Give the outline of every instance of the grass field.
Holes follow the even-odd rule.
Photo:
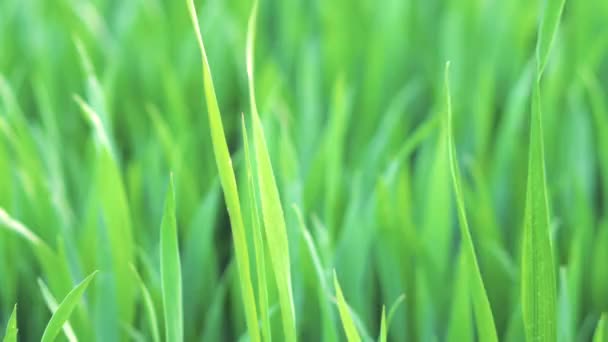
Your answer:
[[[608,0],[258,0],[1,0],[0,5],[0,334],[7,341],[370,341],[608,341]]]

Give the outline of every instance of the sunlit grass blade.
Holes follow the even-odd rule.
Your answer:
[[[602,314],[595,330],[593,338],[593,342],[604,342],[608,341],[608,316],[606,313]]]
[[[543,13],[538,33],[536,49],[537,69],[537,77],[540,79],[548,60],[550,50],[554,40],[559,24],[560,19],[566,0],[543,0]]]
[[[3,340],[3,342],[17,342],[17,336],[18,332],[17,323],[17,305],[15,305],[11,314],[8,321],[5,334]]]
[[[56,312],[58,307],[58,303],[44,282],[40,279],[38,279],[38,284],[42,294],[43,298],[52,314]],[[73,342],[78,341],[71,325],[67,320],[63,325],[63,330],[66,337],[68,341]]]
[[[65,323],[69,318],[75,307],[79,304],[81,299],[89,284],[94,278],[98,271],[95,271],[87,277],[79,284],[72,289],[59,305],[56,311],[54,312],[45,329],[40,342],[50,342],[54,341]]]
[[[250,154],[248,134],[244,116],[242,116],[242,127],[247,175],[247,184],[250,206],[250,210],[251,222],[254,240],[255,257],[256,265],[256,270],[258,281],[258,297],[261,320],[262,332],[265,341],[272,341],[269,315],[268,300],[267,278],[266,276],[265,249],[264,242],[261,231],[259,213],[258,209],[255,184],[252,170],[253,166]]]
[[[295,341],[297,337],[295,313],[293,299],[288,240],[286,226],[282,206],[262,125],[259,117],[255,100],[253,60],[257,11],[257,0],[254,4],[249,20],[247,37],[246,58],[250,103],[252,113],[254,146],[263,220],[268,243],[271,248],[269,249],[279,296],[279,300],[284,331],[284,338],[288,341]]]
[[[338,307],[343,328],[347,338],[348,342],[360,342],[361,339],[350,311],[350,309],[343,295],[335,270],[334,271],[333,276],[337,302]]]
[[[467,218],[463,192],[461,185],[460,171],[456,158],[456,152],[452,128],[452,108],[449,83],[449,61],[445,68],[445,88],[447,100],[447,114],[446,118],[447,126],[447,131],[448,153],[454,193],[456,199],[459,222],[463,246],[466,259],[466,267],[468,275],[470,278],[470,290],[479,338],[484,341],[496,341],[498,340],[492,312],[479,267],[475,250],[469,227]]]
[[[137,281],[139,285],[141,295],[143,300],[147,319],[151,335],[154,342],[160,342],[160,336],[157,316],[152,297],[147,287],[141,278],[135,267],[132,264],[131,267],[133,274]]]
[[[232,229],[237,265],[244,305],[247,326],[250,339],[255,342],[260,340],[259,331],[257,327],[258,321],[255,297],[251,280],[249,256],[245,232],[235,177],[221,119],[220,111],[215,92],[210,68],[203,41],[193,0],[188,0],[188,8],[199,47],[203,66],[204,89],[208,112],[208,116],[214,153],[229,215]]]
[[[166,197],[164,212],[161,225],[160,240],[161,274],[166,341],[177,342],[183,341],[183,315],[182,284],[181,267],[179,254],[176,219],[175,212],[175,197],[173,176],[171,175]]]
[[[387,340],[387,332],[386,313],[385,311],[386,309],[384,305],[382,307],[381,319],[380,330],[379,339],[378,337],[379,342],[386,342]]]

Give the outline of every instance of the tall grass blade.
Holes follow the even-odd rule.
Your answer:
[[[179,254],[176,219],[175,212],[175,197],[173,176],[171,175],[166,197],[164,212],[161,224],[160,250],[161,264],[162,294],[164,310],[166,341],[171,342],[178,342],[183,341],[183,315],[182,284],[181,267]]]
[[[334,282],[334,287],[335,287],[337,303],[343,327],[348,341],[351,342],[360,342],[361,339],[350,311],[350,309],[343,295],[335,270],[333,274]]]
[[[268,243],[271,248],[269,249],[279,296],[279,301],[284,331],[284,338],[288,341],[295,341],[297,337],[296,330],[296,324],[292,290],[288,240],[286,226],[282,207],[261,121],[259,117],[255,100],[253,59],[255,36],[255,29],[257,14],[257,0],[252,10],[248,27],[246,55],[250,102],[253,120],[254,146],[263,219]]]
[[[257,198],[255,194],[255,184],[252,170],[253,166],[250,153],[249,140],[244,116],[242,116],[242,126],[247,176],[247,183],[250,206],[250,210],[254,243],[257,276],[258,280],[258,299],[261,318],[262,334],[265,341],[272,341],[269,314],[268,299],[268,295],[264,246],[264,241],[262,237],[258,207],[257,202]]]
[[[45,329],[40,342],[50,342],[54,341],[65,323],[69,318],[73,310],[77,306],[90,283],[98,272],[99,271],[95,271],[88,276],[79,284],[73,288],[59,305],[56,311],[54,312]]]
[[[3,342],[17,342],[17,336],[18,332],[17,323],[17,305],[15,305],[11,314],[8,321],[5,334],[4,337]]]
[[[449,61],[445,69],[445,88],[447,99],[447,130],[448,152],[449,160],[454,192],[457,203],[457,208],[463,246],[466,257],[466,267],[468,275],[471,279],[470,284],[470,290],[479,338],[484,341],[496,341],[498,340],[492,312],[477,260],[475,249],[468,224],[459,168],[456,158],[456,152],[452,128],[452,108],[449,83]]]
[[[222,187],[231,223],[238,271],[244,304],[247,327],[251,341],[256,342],[260,340],[258,325],[257,311],[249,267],[250,264],[247,243],[235,177],[221,119],[220,111],[215,92],[210,68],[203,41],[193,0],[188,0],[188,8],[199,47],[203,66],[204,87],[213,148]]]
[[[526,204],[524,214],[524,224],[521,269],[523,319],[527,341],[556,341],[556,322],[557,318],[556,305],[556,280],[550,234],[549,208],[546,178],[540,91],[540,81],[559,22],[565,0],[548,1],[545,6],[537,40],[537,67],[536,82],[533,89],[531,114],[527,187],[526,192]]]

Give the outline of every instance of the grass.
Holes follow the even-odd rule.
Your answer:
[[[0,333],[5,341],[373,341],[605,341],[608,306],[608,217],[608,104],[605,97],[608,86],[608,4],[604,1],[343,0],[327,1],[230,0],[138,1],[90,0],[0,0]]]

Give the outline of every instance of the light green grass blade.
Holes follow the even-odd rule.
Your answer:
[[[135,267],[132,264],[131,267],[133,274],[137,281],[139,285],[140,291],[143,298],[146,315],[153,342],[160,342],[160,336],[157,316],[152,297],[147,287],[140,276]]]
[[[595,330],[593,338],[593,342],[604,342],[608,341],[608,316],[606,313],[602,314]]]
[[[295,341],[297,337],[296,330],[296,324],[292,290],[288,240],[286,226],[282,206],[262,125],[259,117],[255,100],[253,59],[255,36],[255,29],[257,14],[257,0],[252,10],[248,27],[246,56],[250,102],[253,117],[254,147],[263,219],[270,252],[270,256],[273,267],[279,298],[285,341]]]
[[[193,0],[188,0],[188,8],[199,47],[203,65],[204,88],[208,112],[208,116],[214,153],[229,215],[232,229],[237,265],[244,305],[247,327],[251,341],[256,342],[260,340],[259,331],[257,327],[258,323],[257,313],[249,266],[249,257],[247,243],[235,177],[221,119],[219,107],[217,100],[207,57]]]
[[[524,219],[521,277],[522,285],[522,301],[523,319],[527,341],[556,341],[556,322],[557,318],[556,305],[556,280],[550,234],[550,229],[548,197],[546,178],[540,91],[540,81],[554,36],[557,29],[565,0],[557,0],[546,3],[540,27],[537,43],[537,70],[536,81],[532,95],[528,165],[528,173]]]
[[[52,314],[56,312],[58,307],[58,303],[44,282],[40,279],[38,279],[38,284],[42,294],[44,300]],[[79,341],[78,340],[70,323],[67,320],[63,325],[63,330],[69,342]]]
[[[95,271],[87,277],[71,291],[66,296],[50,319],[44,331],[41,342],[50,342],[54,341],[65,323],[69,318],[73,310],[77,306],[81,299],[89,284],[96,275],[98,271]]]
[[[17,335],[18,331],[17,324],[17,305],[15,305],[11,314],[8,321],[6,330],[3,342],[17,342]]]
[[[537,39],[536,51],[537,67],[537,77],[540,79],[548,60],[550,50],[555,37],[566,0],[543,0],[544,4],[543,12]]]
[[[466,209],[461,184],[460,172],[456,158],[456,152],[452,128],[452,109],[449,82],[449,62],[447,62],[445,72],[445,82],[447,101],[447,130],[448,152],[449,160],[454,192],[457,203],[457,208],[463,246],[466,257],[466,266],[470,280],[470,290],[476,320],[476,324],[479,338],[484,341],[496,341],[498,340],[493,316],[479,267],[472,238],[470,231],[466,214]]]
[[[348,341],[351,342],[360,342],[361,339],[350,311],[350,309],[344,297],[340,286],[338,280],[335,269],[333,274],[334,282],[334,287],[335,287],[337,303],[343,327]]]
[[[321,313],[321,318],[323,326],[323,341],[337,341],[337,333],[335,328],[333,312],[329,300],[330,292],[321,258],[318,252],[311,234],[306,227],[301,211],[294,203],[292,207],[297,217],[301,233],[305,242],[318,279],[317,292]]]
[[[115,288],[119,322],[130,322],[134,314],[134,294],[135,289],[131,280],[129,267],[134,261],[135,248],[134,244],[132,220],[126,191],[118,160],[112,147],[108,132],[99,114],[76,94],[73,98],[79,106],[84,117],[92,125],[94,137],[98,144],[95,177],[95,190],[97,194],[103,215],[103,220],[110,244],[109,249],[111,254],[112,276]]]
[[[380,333],[379,338],[378,337],[379,342],[386,342],[387,340],[387,330],[385,306],[383,304],[382,308],[381,319],[380,329]]]
[[[446,342],[473,341],[474,332],[474,328],[472,311],[470,278],[468,270],[468,259],[464,244],[461,245],[456,264],[454,273],[452,277],[453,290],[449,320],[446,337]]]
[[[257,202],[257,198],[255,194],[255,184],[252,170],[253,166],[250,154],[248,135],[244,116],[242,116],[242,128],[246,163],[248,192],[249,197],[252,228],[254,239],[254,244],[257,276],[258,280],[258,299],[261,318],[262,334],[265,341],[272,341],[269,315],[267,282],[264,243],[261,231],[259,214]]]
[[[160,240],[161,273],[162,285],[162,294],[164,311],[165,331],[166,341],[171,342],[178,342],[183,341],[183,315],[182,284],[181,267],[179,254],[175,208],[175,197],[173,176],[171,175],[166,197],[164,212],[161,225]]]

